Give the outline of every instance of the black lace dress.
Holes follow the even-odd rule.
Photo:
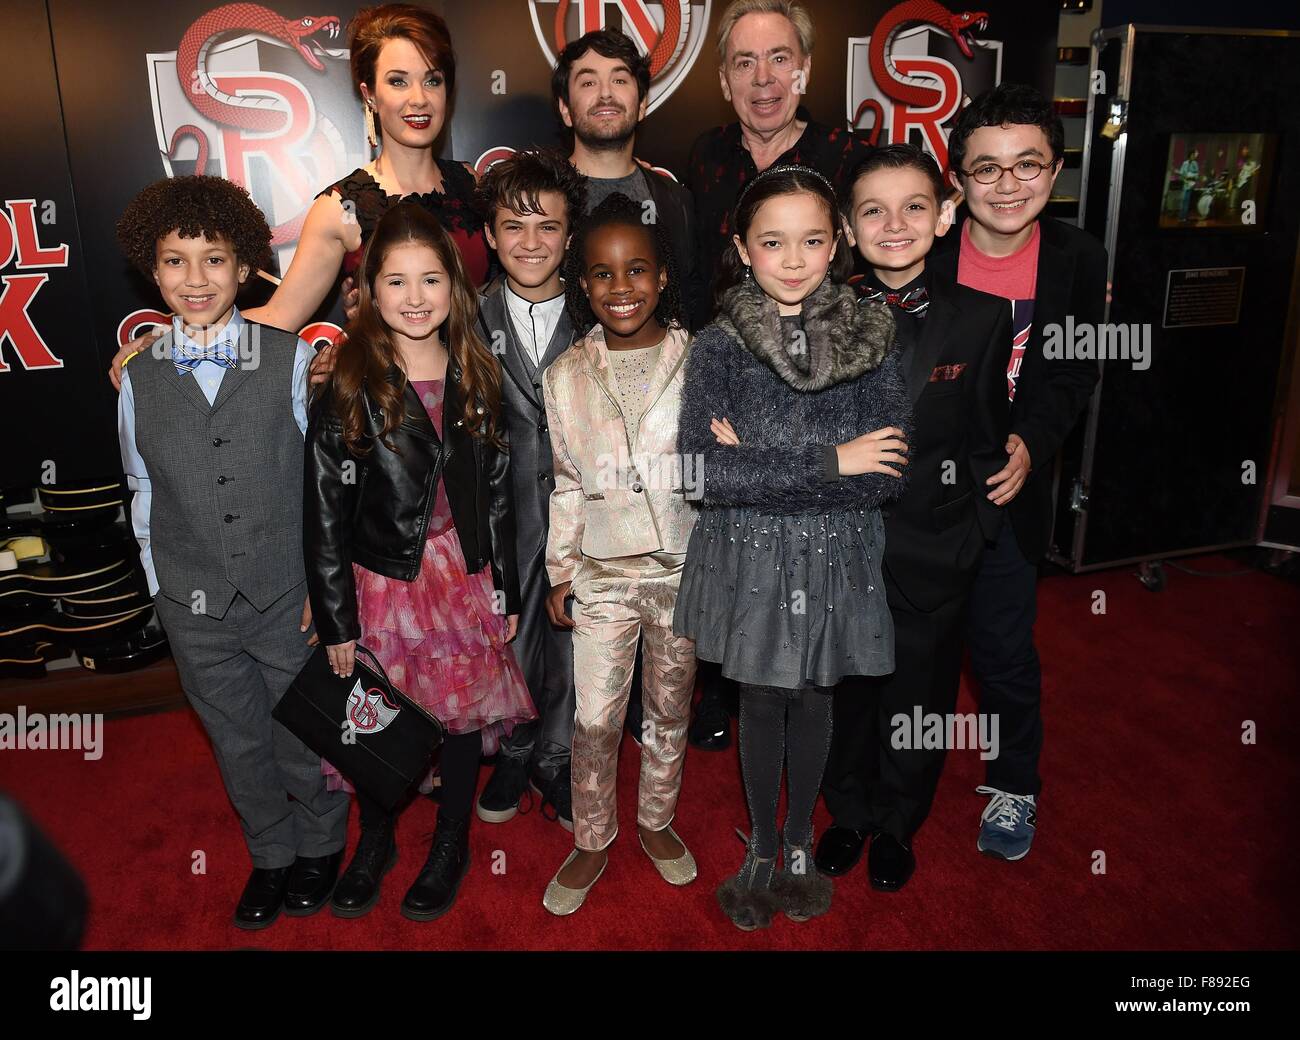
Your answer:
[[[360,168],[319,194],[334,193],[344,204],[351,204],[362,233],[362,246],[345,255],[343,273],[351,275],[359,264],[362,248],[382,216],[396,203],[409,200],[418,202],[438,218],[458,246],[472,283],[478,287],[486,281],[489,264],[489,253],[483,230],[484,222],[474,203],[475,180],[472,174],[458,161],[435,159],[441,174],[445,191],[404,196],[388,195],[368,171]]]

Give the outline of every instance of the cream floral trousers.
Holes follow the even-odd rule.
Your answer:
[[[696,667],[693,640],[673,635],[673,616],[685,555],[658,551],[648,555],[606,560],[585,557],[573,582],[573,639],[576,700],[575,729],[572,752],[572,800],[575,844],[580,850],[597,851],[606,848],[617,834],[616,789],[617,759],[639,638],[643,644],[643,726],[637,823],[649,830],[662,830],[672,822],[679,793]]]

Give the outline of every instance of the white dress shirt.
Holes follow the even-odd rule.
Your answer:
[[[564,293],[545,301],[533,303],[513,292],[507,282],[503,288],[508,313],[513,324],[517,338],[536,366],[540,363],[565,306],[566,298]]]

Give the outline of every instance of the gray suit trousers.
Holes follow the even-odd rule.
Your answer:
[[[312,652],[299,628],[307,584],[301,582],[260,613],[243,595],[237,595],[222,619],[192,613],[190,607],[158,594],[154,606],[167,634],[185,694],[209,736],[229,798],[238,815],[254,867],[277,868],[290,866],[297,856],[320,857],[339,851],[345,843],[349,798],[344,791],[327,791],[319,757],[270,716],[273,708]]]
[[[570,630],[553,628],[546,611],[545,600],[550,587],[545,571],[544,548],[530,559],[519,558],[522,604],[517,636],[512,645],[538,714],[537,720],[516,727],[499,749],[502,754],[525,762],[531,772],[549,780],[570,761],[574,729],[576,698],[573,674],[573,650]]]

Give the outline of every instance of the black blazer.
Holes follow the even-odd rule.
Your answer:
[[[955,280],[930,272],[928,279],[929,307],[919,326],[919,338],[903,361],[904,376],[914,413],[908,457],[909,480],[901,499],[884,509],[886,532],[884,567],[890,604],[927,612],[966,594],[977,570],[986,537],[994,536],[1001,521],[1001,509],[988,501],[985,480],[1004,465],[1009,418],[1006,402],[1006,370],[1011,350],[1011,308],[1008,301],[957,284]]]
[[[1044,217],[1040,219],[1040,240],[1033,322],[1010,413],[1010,432],[1020,435],[1029,452],[1032,467],[1029,479],[1007,509],[1020,550],[1029,561],[1039,561],[1049,548],[1053,521],[1052,491],[1054,460],[1061,446],[1085,410],[1101,373],[1099,361],[1060,359],[1048,360],[1044,355],[1044,329],[1051,324],[1064,328],[1067,315],[1072,315],[1076,326],[1086,323],[1098,325],[1104,320],[1108,254],[1093,236],[1056,218]],[[961,233],[960,222],[940,242],[927,264],[931,271],[956,281]]]
[[[709,322],[712,312],[712,300],[708,288],[709,278],[700,279],[697,270],[694,205],[690,190],[668,176],[649,169],[641,168],[654,204],[656,219],[663,221],[673,245],[678,277],[677,285],[682,303],[682,319],[690,331],[696,332]]]
[[[494,587],[503,593],[506,615],[520,612],[520,594],[516,567],[514,518],[507,454],[468,432],[461,417],[461,370],[450,361],[445,386],[444,437],[441,441],[414,389],[408,382],[404,393],[405,415],[389,438],[397,452],[378,441],[383,415],[367,396],[369,453],[357,459],[343,441],[341,423],[327,406],[328,395],[323,394],[313,403],[306,438],[303,520],[306,574],[314,622],[322,643],[334,646],[360,637],[352,563],[408,583],[418,575],[438,480],[442,478],[468,573],[474,574],[491,564]],[[401,375],[395,367],[387,375],[395,383]]]

